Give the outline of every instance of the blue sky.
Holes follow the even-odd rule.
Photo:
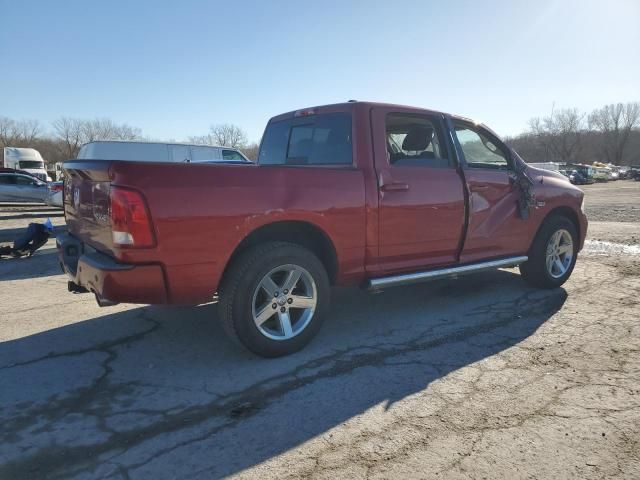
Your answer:
[[[578,1],[553,0],[523,1],[252,1],[59,1],[0,0],[0,116],[40,119],[45,124],[61,116],[89,118],[104,117],[139,127],[151,138],[179,140],[206,132],[211,124],[229,122],[243,127],[252,140],[259,140],[266,122],[273,115],[297,108],[356,99],[416,105],[466,115],[485,122],[504,136],[525,130],[529,117],[547,115],[555,102],[556,108],[571,107],[589,110],[611,102],[640,100],[640,0]]]

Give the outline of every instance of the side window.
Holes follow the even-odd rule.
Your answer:
[[[222,156],[223,160],[240,161],[244,161],[245,159],[237,151],[229,150],[222,150]]]
[[[0,175],[0,185],[4,185],[16,183],[13,181],[13,177],[9,175]]]
[[[300,118],[296,118],[273,123],[268,126],[264,136],[259,155],[259,164],[266,165],[348,165],[352,164],[351,115],[344,113],[323,114]]]
[[[456,135],[464,154],[467,166],[473,168],[507,169],[509,165],[507,153],[499,146],[495,144],[493,139],[479,129],[476,129],[464,124],[455,124],[455,129]]]
[[[386,118],[386,139],[389,163],[395,166],[413,166],[446,167],[450,166],[443,137],[437,123],[425,116],[405,114],[388,114]]]
[[[18,185],[32,185],[37,182],[35,180],[28,177],[22,176],[16,176],[15,179],[15,183]]]
[[[198,147],[191,147],[191,162],[209,162],[216,161],[220,160],[218,149],[204,146],[202,147],[196,146]]]

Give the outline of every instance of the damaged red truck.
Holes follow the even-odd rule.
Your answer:
[[[584,193],[559,174],[530,167],[488,128],[464,118],[419,108],[363,102],[350,102],[295,111],[272,118],[266,127],[256,164],[181,164],[78,160],[66,162],[64,205],[68,232],[57,237],[61,265],[70,278],[70,291],[92,291],[102,306],[120,302],[151,304],[201,304],[218,299],[219,315],[228,333],[258,355],[279,356],[299,350],[316,334],[328,309],[331,284],[358,284],[375,289],[517,265],[527,283],[543,288],[557,288],[569,278],[586,235],[587,221],[582,209]]]

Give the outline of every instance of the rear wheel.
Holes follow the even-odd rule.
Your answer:
[[[561,286],[571,276],[577,257],[578,237],[576,227],[568,218],[561,216],[555,216],[545,221],[537,235],[530,250],[528,261],[520,266],[520,272],[527,283],[540,288],[555,288]]]
[[[220,289],[220,315],[227,333],[256,354],[267,357],[275,357],[289,354],[301,349],[313,338],[320,328],[323,315],[329,303],[329,280],[324,266],[312,252],[298,245],[281,242],[273,242],[249,249],[236,260],[227,273]]]

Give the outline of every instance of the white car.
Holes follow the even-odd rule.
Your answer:
[[[5,202],[36,203],[44,203],[48,193],[48,189],[46,183],[33,176],[17,173],[0,173],[0,201]]]
[[[221,163],[250,162],[241,152],[233,148],[216,146],[176,143],[165,143],[130,141],[95,141],[83,145],[78,154],[77,159],[86,160],[111,160],[153,162],[208,163]]]

